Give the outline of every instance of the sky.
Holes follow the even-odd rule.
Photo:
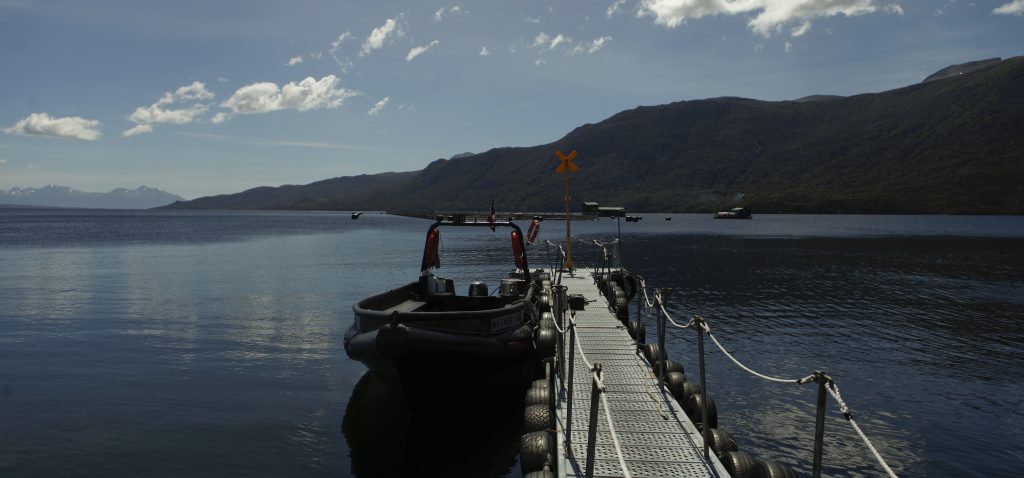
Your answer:
[[[53,184],[97,192],[148,185],[189,198],[237,192],[262,185],[303,184],[332,177],[421,169],[435,159],[507,146],[532,146],[555,141],[575,128],[638,106],[728,96],[777,101],[817,94],[854,95],[907,86],[946,66],[974,60],[1024,55],[1024,0],[651,0],[481,1],[175,0],[0,0],[0,190]],[[585,168],[586,151],[575,162]]]

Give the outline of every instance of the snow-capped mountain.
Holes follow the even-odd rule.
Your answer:
[[[159,189],[142,186],[135,189],[118,188],[106,193],[85,192],[62,186],[48,185],[40,188],[26,188],[16,187],[6,191],[0,189],[0,205],[13,205],[84,208],[125,209],[143,209],[161,206],[185,199],[180,196],[163,191]]]

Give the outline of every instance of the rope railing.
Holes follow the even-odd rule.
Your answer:
[[[838,404],[844,417],[859,436],[875,458],[891,478],[897,478],[897,476],[889,466],[881,455],[873,445],[870,440],[861,429],[853,418],[852,413],[841,397],[837,386],[832,380],[828,380],[827,389],[829,393]]]
[[[701,335],[706,334],[724,355],[741,369],[763,380],[779,383],[785,383],[801,385],[811,383],[819,383],[818,420],[816,431],[814,477],[820,476],[821,463],[822,435],[824,424],[824,392],[827,391],[837,403],[844,417],[854,430],[879,464],[891,478],[898,478],[853,418],[852,413],[840,396],[838,388],[833,379],[824,372],[817,371],[805,377],[797,379],[789,379],[770,376],[756,371],[745,365],[728,352],[711,331],[711,327],[703,317],[696,315],[686,325],[681,325],[674,320],[665,308],[663,298],[659,290],[655,291],[655,299],[652,304],[646,289],[646,282],[641,278],[638,282],[642,293],[644,305],[650,309],[654,309],[675,326],[682,329],[696,329]],[[703,363],[703,351],[701,359]]]

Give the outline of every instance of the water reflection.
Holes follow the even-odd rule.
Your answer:
[[[341,428],[349,448],[353,475],[363,478],[402,476],[445,476],[490,477],[518,476],[517,454],[522,428],[523,398],[509,394],[497,395],[480,391],[438,388],[411,405],[395,390],[370,373],[365,373],[355,386],[347,407]]]

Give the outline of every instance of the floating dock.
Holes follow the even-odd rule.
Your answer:
[[[577,344],[570,344],[570,334],[564,334],[564,354],[570,354],[570,347],[579,347],[583,352],[574,351],[573,390],[570,449],[565,448],[569,406],[565,389],[559,394],[556,405],[556,441],[559,451],[557,476],[570,477],[585,476],[588,451],[593,375],[586,362],[601,366],[601,375],[611,418],[629,476],[625,474],[602,403],[598,415],[592,476],[607,477],[730,477],[712,450],[706,457],[701,434],[669,392],[659,385],[659,381],[624,326],[610,309],[595,282],[593,269],[576,269],[572,275],[561,273],[560,284],[567,287],[567,295],[580,294],[586,299],[585,309],[575,313]],[[558,276],[558,271],[552,271],[552,277]]]

